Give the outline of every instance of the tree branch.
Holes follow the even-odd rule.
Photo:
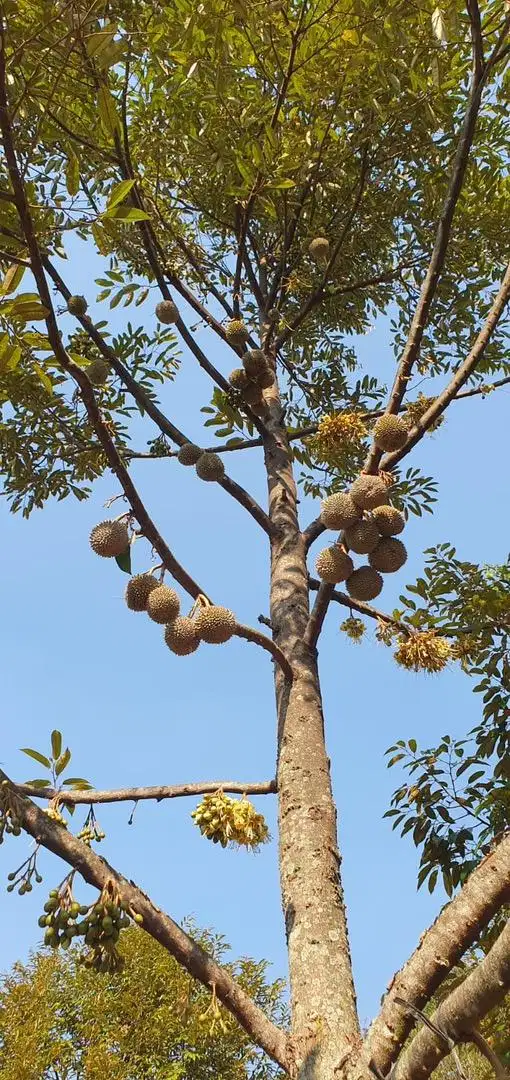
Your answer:
[[[445,1034],[446,1039],[440,1039],[427,1027],[423,1027],[416,1035],[407,1049],[399,1059],[392,1073],[392,1080],[426,1080],[449,1051],[448,1040],[453,1044],[472,1040],[472,1031],[489,1011],[503,1000],[510,985],[510,924],[509,920],[490,950],[471,973],[445,999],[431,1017],[433,1024]]]
[[[162,412],[131,374],[126,366],[122,363],[97,329],[88,315],[76,317],[83,328],[132,395],[157,426],[159,430],[179,446],[189,441],[186,437]],[[247,510],[269,536],[274,530],[268,516],[247,491],[230,477],[225,476],[217,483]],[[42,260],[44,266],[63,298],[68,302],[71,292],[49,259],[43,255]]]
[[[270,653],[275,661],[281,668],[287,680],[293,681],[293,669],[288,659],[276,643],[260,631],[248,626],[242,624],[238,624],[235,631],[235,636],[242,638],[258,645]]]
[[[492,1049],[490,1045],[478,1030],[475,1028],[469,1033],[469,1041],[478,1048],[481,1053],[486,1057],[492,1067],[497,1080],[509,1080],[509,1074],[497,1055]]]
[[[471,37],[472,41],[473,65],[474,80],[479,81],[483,75],[484,61],[483,37],[482,33],[481,18],[478,0],[466,0],[466,8],[470,24]]]
[[[461,891],[444,907],[432,926],[423,934],[416,950],[391,982],[379,1014],[370,1027],[365,1043],[364,1053],[367,1061],[372,1059],[381,1073],[386,1075],[405,1042],[413,1024],[408,1016],[404,1016],[395,999],[400,996],[420,1008],[427,1003],[448,973],[458,962],[467,949],[475,942],[480,932],[489,921],[510,898],[510,834],[507,834],[471,874]]]
[[[29,784],[15,784],[16,791],[31,798],[50,800],[58,797],[60,802],[71,805],[110,803],[153,800],[159,802],[164,800],[190,796],[192,797],[221,790],[233,793],[257,795],[274,794],[277,790],[276,780],[254,783],[243,783],[231,781],[208,781],[170,786],[162,785],[106,790],[68,790],[49,787],[44,789],[34,788]]]
[[[395,627],[407,635],[412,632],[410,628],[403,623],[382,612],[365,602],[352,599],[349,595],[334,589],[329,599],[336,602],[346,607],[370,618]],[[318,579],[309,578],[309,588],[317,592],[320,588],[322,583]]]
[[[304,637],[304,641],[310,648],[315,649],[320,635],[329,604],[333,594],[333,586],[322,582],[319,587],[314,605],[310,614]]]
[[[217,963],[167,915],[163,913],[135,883],[126,879],[88,846],[51,819],[31,801],[17,795],[15,785],[11,785],[16,801],[16,810],[22,827],[41,845],[58,856],[75,869],[87,883],[101,890],[109,879],[113,879],[121,896],[143,919],[142,928],[162,945],[191,975],[209,989],[215,989],[218,998],[241,1025],[253,1041],[285,1070],[288,1063],[288,1039],[285,1033],[272,1023],[225,969]],[[0,778],[12,783],[1,770]]]
[[[407,441],[402,450],[386,455],[381,466],[389,472],[419,442],[423,435],[443,413],[476,368],[482,358],[494,331],[510,299],[510,261],[503,280],[484,324],[467,356],[441,394],[435,399],[410,433]]]
[[[447,193],[438,223],[434,245],[427,272],[423,281],[418,302],[411,324],[406,344],[400,360],[386,411],[395,414],[399,411],[415,361],[418,357],[424,333],[446,259],[456,207],[462,190],[481,103],[485,77],[473,77],[467,107],[454,159]],[[375,472],[382,457],[381,451],[374,445],[369,454],[365,468],[366,472]]]

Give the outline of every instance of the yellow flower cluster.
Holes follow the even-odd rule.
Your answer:
[[[363,620],[351,616],[340,625],[340,630],[346,633],[349,638],[358,643],[363,637],[366,628]]]
[[[367,425],[361,412],[351,411],[344,411],[331,414],[322,418],[319,423],[317,433],[309,440],[308,445],[317,460],[329,465],[339,467],[361,451],[367,438]]]
[[[423,393],[419,393],[416,399],[408,403],[401,417],[410,429],[417,423],[435,400],[435,397],[426,397]],[[430,426],[429,431],[434,431],[444,422],[444,413]]]
[[[445,638],[438,637],[435,631],[425,631],[412,634],[408,637],[402,638],[394,654],[395,661],[409,670],[435,673],[443,670],[452,654],[451,646]]]
[[[243,796],[242,800],[231,799],[222,790],[206,795],[191,815],[203,835],[225,848],[228,844],[254,849],[270,839],[269,832],[263,816],[257,813],[254,806]]]

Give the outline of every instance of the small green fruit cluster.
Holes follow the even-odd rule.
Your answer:
[[[121,930],[130,926],[132,921],[139,923],[143,921],[141,916],[134,912],[129,903],[121,899],[114,882],[110,880],[105,885],[98,901],[88,906],[81,906],[73,897],[68,886],[62,890],[52,890],[44,907],[44,913],[39,919],[39,927],[45,928],[44,943],[50,947],[68,949],[74,938],[82,937],[87,948],[80,956],[80,961],[86,966],[102,973],[114,973],[122,969],[124,961],[117,948]]]
[[[0,843],[2,843],[4,838],[4,834],[11,834],[18,837],[21,833],[21,824],[16,812],[16,805],[9,786],[8,781],[3,781],[0,788]]]
[[[221,789],[216,792],[205,795],[202,801],[190,815],[204,836],[225,848],[229,844],[253,849],[257,849],[260,844],[269,840],[269,832],[263,816],[257,813],[254,806],[244,797],[240,800],[235,800],[226,795]]]
[[[89,910],[87,906],[81,906],[67,891],[61,894],[59,890],[55,889],[50,891],[48,899],[44,905],[44,912],[40,917],[38,921],[39,926],[45,929],[44,944],[53,948],[61,947],[68,949],[74,937],[84,933],[84,922],[77,921],[81,915],[87,915]]]

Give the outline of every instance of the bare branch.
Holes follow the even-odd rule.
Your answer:
[[[400,360],[388,404],[388,412],[397,413],[407,390],[414,363],[418,357],[423,336],[429,317],[447,255],[455,211],[463,186],[482,98],[484,79],[474,77],[469,94],[468,103],[456,152],[454,159],[447,193],[438,223],[434,245],[427,272],[423,281],[418,302],[411,324],[406,344]],[[375,445],[369,454],[365,468],[368,473],[376,470],[382,455]]]
[[[463,888],[443,909],[432,926],[423,934],[418,946],[404,966],[391,982],[379,1014],[372,1024],[365,1041],[365,1053],[368,1060],[372,1059],[381,1073],[386,1075],[405,1042],[411,1028],[410,1018],[403,1015],[395,1000],[399,995],[420,1008],[427,1003],[448,973],[477,938],[481,930],[510,898],[510,834],[507,834],[471,874]]]
[[[510,299],[510,261],[505,275],[485,322],[466,358],[456,371],[450,382],[439,396],[435,399],[410,433],[408,440],[403,449],[385,456],[382,463],[383,468],[389,471],[419,442],[423,435],[443,413],[476,368],[485,351]]]
[[[235,631],[235,635],[258,645],[270,653],[275,661],[281,668],[287,680],[292,681],[293,677],[293,669],[288,659],[276,643],[260,631],[248,626],[238,624]]]
[[[106,790],[70,790],[48,787],[44,789],[34,788],[29,784],[15,784],[16,791],[31,798],[50,800],[58,797],[60,802],[72,805],[147,801],[152,800],[159,802],[164,800],[185,797],[192,797],[221,790],[232,793],[256,795],[274,794],[277,790],[276,780],[257,783],[249,782],[244,784],[239,782],[218,780],[177,785],[172,786],[162,785]]]
[[[483,1036],[477,1029],[473,1029],[469,1035],[469,1042],[476,1046],[489,1062],[492,1067],[497,1080],[509,1080],[509,1073],[506,1069],[501,1061],[490,1045]]]
[[[396,620],[385,613],[362,601],[355,600],[346,594],[334,589],[330,597],[331,600],[372,619],[391,625],[407,635],[411,632],[410,628],[399,620]],[[320,590],[321,582],[313,578],[309,578],[309,588],[315,591]]]
[[[484,52],[480,10],[478,0],[466,0],[466,7],[470,23],[473,58],[473,71],[475,80],[479,81],[482,77],[484,65]]]
[[[449,1044],[472,1040],[472,1031],[489,1011],[503,1000],[510,986],[510,924],[509,920],[490,950],[464,981],[451,992],[430,1018],[432,1022],[446,1037],[440,1038],[426,1026],[418,1032],[408,1048],[399,1059],[392,1073],[393,1080],[426,1080],[449,1051]]]
[[[333,586],[322,582],[319,587],[314,605],[310,615],[304,637],[305,643],[312,648],[316,648],[317,642],[320,635],[329,604],[333,593]]]
[[[17,814],[23,829],[31,835],[37,842],[75,868],[87,883],[101,890],[109,879],[114,879],[121,897],[143,918],[142,928],[162,945],[190,974],[210,990],[214,989],[220,1001],[238,1021],[253,1041],[284,1069],[287,1069],[288,1041],[286,1034],[272,1023],[225,969],[217,963],[167,915],[163,913],[135,883],[126,879],[107,862],[58,823],[53,821],[29,799],[16,795],[16,786],[11,784],[16,802]],[[0,770],[0,778],[9,782],[9,778]]]

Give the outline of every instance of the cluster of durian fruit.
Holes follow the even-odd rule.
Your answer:
[[[86,948],[80,955],[80,961],[87,967],[101,973],[115,973],[122,969],[124,960],[117,947],[121,931],[133,922],[142,924],[142,916],[135,912],[128,903],[123,901],[113,880],[107,881],[97,901],[90,905],[80,905],[73,896],[68,877],[60,888],[51,891],[38,922],[40,927],[45,929],[44,944],[53,948],[68,949],[75,938],[83,938]]]
[[[15,801],[12,797],[8,781],[3,780],[0,786],[0,845],[3,841],[5,834],[9,835],[18,836],[21,834],[21,824],[17,814]]]
[[[229,640],[235,633],[237,626],[236,618],[232,611],[222,606],[213,604],[204,595],[199,595],[189,615],[180,615],[180,600],[176,591],[149,572],[133,575],[128,582],[125,594],[126,605],[133,612],[146,612],[153,621],[165,627],[164,640],[171,651],[180,656],[188,655],[196,651],[200,643],[221,644]],[[129,543],[128,527],[124,519],[102,521],[93,528],[90,537],[90,544],[94,552],[102,557],[117,557],[127,550]]]
[[[191,816],[203,835],[224,848],[228,845],[245,847],[249,849],[257,849],[260,844],[270,840],[269,832],[263,816],[257,812],[252,803],[244,795],[240,800],[232,799],[221,790],[207,794],[193,812]]]
[[[383,476],[362,473],[347,492],[334,494],[324,500],[321,509],[321,521],[327,529],[339,530],[342,534],[338,542],[320,552],[316,561],[317,572],[322,581],[332,584],[345,583],[348,594],[355,600],[371,601],[381,593],[383,582],[382,574],[397,572],[407,560],[407,552],[403,542],[396,537],[403,531],[405,524],[404,514],[389,504],[389,485]],[[377,420],[373,433],[376,446],[385,451],[400,449],[408,438],[408,430],[401,418],[386,413]],[[352,554],[368,555],[368,563],[355,569]]]
[[[270,388],[275,382],[274,373],[264,351],[260,349],[249,349],[242,354],[241,358],[242,366],[233,370],[229,376],[229,382],[232,388],[240,394],[245,402],[253,408],[257,408],[263,405],[263,391]],[[242,348],[246,345],[249,333],[242,319],[234,319],[227,324],[225,332],[227,341],[234,346]]]

